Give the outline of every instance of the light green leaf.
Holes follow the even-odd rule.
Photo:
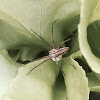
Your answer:
[[[37,68],[32,71],[28,76],[26,76],[27,74],[30,70],[44,60],[40,60],[42,61],[36,61],[28,64],[24,66],[19,69],[19,72],[16,78],[11,82],[8,90],[5,95],[5,98],[10,98],[9,100],[13,100],[11,99],[14,98],[17,100],[22,100],[20,99],[26,100],[30,99],[31,100],[52,100],[53,92],[53,88],[57,75],[58,77],[59,70],[56,66],[55,62],[51,61],[48,61],[41,65]],[[3,99],[5,100],[7,99]]]
[[[66,37],[66,39],[76,30],[79,20],[80,0],[58,0],[60,1],[54,0],[47,1],[45,0],[38,0],[40,1],[32,0],[13,0],[7,1],[0,0],[0,49],[5,48],[9,50],[17,50],[22,51],[19,59],[23,61],[28,60],[32,60],[32,55],[34,59],[41,51],[46,50],[44,49],[49,50],[47,45],[38,37],[31,32],[30,29],[32,29],[37,33],[42,36],[45,40],[49,42],[52,47],[52,40],[51,42],[52,32],[52,23],[56,20],[57,20],[54,24],[54,33],[55,47],[57,47],[59,43],[65,39]],[[19,73],[15,79],[10,83],[9,88],[4,97],[3,100],[9,99],[10,100],[14,100],[12,99],[19,100],[29,100],[27,99],[34,100],[51,100],[56,98],[58,100],[57,96],[58,98],[59,96],[59,100],[61,100],[65,99],[65,94],[63,99],[62,97],[64,95],[59,92],[56,96],[56,97],[53,96],[54,88],[57,76],[59,72],[54,62],[50,61],[40,66],[27,76],[26,75],[29,70],[42,61],[42,60],[35,62],[26,65],[21,68],[20,67]],[[62,88],[62,93],[66,93],[64,88],[63,90]],[[31,48],[34,49],[30,53]],[[60,86],[64,87],[64,84]],[[30,54],[28,55],[26,57],[26,54]],[[16,56],[15,54],[15,57],[17,60]],[[31,47],[34,46],[33,48]]]
[[[87,28],[90,23],[100,18],[100,13],[98,13],[98,9],[100,9],[100,8],[99,4],[100,6],[99,0],[95,0],[95,3],[94,0],[81,0],[81,8],[80,23],[78,28],[79,34],[79,43],[81,51],[87,62],[93,71],[97,73],[100,73],[100,59],[95,56],[91,51],[91,49],[88,43],[87,38]],[[95,34],[94,32],[93,34]]]
[[[12,79],[16,77],[18,68],[19,68],[20,64],[13,62],[9,56],[6,50],[2,50],[1,52],[0,50],[0,99],[1,97],[5,92],[8,88],[8,84],[12,81]]]
[[[25,29],[21,24],[10,17],[6,14],[4,12],[0,11],[0,42],[1,46],[0,44],[0,49],[4,48],[9,49],[16,47],[20,45],[27,44],[32,44],[33,40],[36,40],[32,34],[26,30]]]
[[[30,1],[25,0],[21,1],[15,1],[11,0],[10,2],[12,3],[8,3],[8,1],[3,2],[3,0],[0,0],[0,7],[1,11],[0,12],[2,24],[2,29],[0,33],[2,33],[3,31],[4,34],[1,39],[2,39],[1,44],[2,42],[4,47],[9,48],[16,46],[24,44],[29,44],[34,45],[34,43],[36,43],[45,47],[45,46],[42,41],[40,43],[40,39],[36,39],[38,38],[34,36],[32,32],[30,34],[30,29],[32,29],[39,34],[41,34],[45,39],[46,40],[51,44],[51,38],[48,37],[51,37],[52,27],[52,22],[59,19],[60,20],[67,20],[71,19],[71,17],[77,16],[79,13],[79,7],[78,5],[80,4],[78,0],[73,0],[70,2],[71,1],[61,0],[59,2],[55,0],[56,1],[52,0],[48,1],[43,0],[42,2],[33,0],[35,1],[28,0]],[[58,24],[56,27],[56,23],[54,26],[54,32],[55,42],[57,46],[58,44],[62,39],[61,33],[58,29],[60,28],[60,30],[61,30],[63,23],[59,23],[62,24],[58,26]],[[73,9],[70,8],[70,6],[73,6]],[[7,36],[8,36],[8,39],[4,38]],[[11,39],[14,42],[12,43],[11,44]],[[65,26],[62,28],[65,29]],[[46,5],[46,6],[43,5],[47,4]],[[6,30],[4,29],[7,28]],[[57,37],[55,36],[58,35]],[[55,39],[58,38],[57,40]],[[55,28],[57,27],[57,29]],[[26,37],[27,35],[27,39]],[[48,9],[49,8],[51,9]],[[3,41],[4,40],[6,41]]]
[[[65,63],[63,65],[63,71],[65,72],[66,76],[66,77],[64,76],[66,88],[66,94],[67,100],[88,100],[89,98],[89,94],[88,81],[86,77],[85,71],[83,70],[81,66],[79,66],[79,65],[74,59],[78,57],[82,56],[81,52],[79,51],[75,53],[69,57],[68,57],[64,59],[73,65],[73,66],[70,65]],[[73,68],[74,65],[75,68]]]
[[[79,18],[75,17],[79,15],[80,3],[80,1],[78,0],[70,0],[72,1],[61,0],[57,1],[57,0],[44,1],[46,0],[41,1],[29,0],[16,1],[11,0],[10,3],[7,1],[0,0],[0,48],[3,49],[1,48],[11,49],[25,45],[29,46],[30,49],[32,44],[34,47],[37,45],[39,46],[37,47],[41,47],[41,50],[44,50],[44,48],[48,50],[49,50],[47,45],[38,37],[30,30],[32,29],[41,36],[52,45],[51,40],[52,27],[52,23],[56,20],[57,20],[54,25],[54,37],[56,48],[60,42],[63,41],[63,37],[67,38],[69,33],[67,32],[73,32],[76,28],[77,19]],[[34,54],[34,58],[33,56],[34,59],[37,55],[34,51],[38,50],[37,49],[37,48],[34,48],[33,52]],[[22,54],[21,58],[24,60],[27,58]],[[66,26],[67,26],[69,31],[64,31],[64,34],[62,30],[66,30]],[[71,23],[70,21],[71,19],[75,19],[74,21],[72,20]],[[73,5],[73,9],[69,7]],[[32,59],[33,58],[29,58],[28,60]],[[70,25],[67,23],[69,23],[70,22]],[[62,32],[63,34],[63,36],[62,37]],[[45,5],[46,3],[46,7]],[[68,27],[70,26],[70,28]],[[36,51],[38,52],[40,51]],[[72,23],[74,24],[71,24]],[[23,58],[24,57],[26,58]]]

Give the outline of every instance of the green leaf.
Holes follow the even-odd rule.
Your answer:
[[[60,72],[56,80],[53,91],[53,100],[66,100],[66,89],[64,79],[62,73]]]
[[[99,100],[100,98],[100,93],[95,92],[91,92],[90,95],[90,100]]]
[[[100,43],[99,45],[100,41],[100,37],[99,39],[100,35],[99,32],[100,34],[100,20],[96,20],[96,21],[92,23],[88,26],[87,33],[88,33],[87,36],[88,42],[90,46],[92,52],[96,57],[100,58]]]
[[[79,34],[79,45],[82,53],[90,67],[93,71],[100,74],[100,59],[95,56],[91,51],[91,49],[88,43],[87,38],[87,28],[90,23],[100,18],[100,13],[98,13],[99,8],[100,10],[100,5],[99,0],[96,0],[94,3],[94,0],[87,0],[89,1],[85,0],[81,0],[81,8],[80,23],[78,28]],[[94,32],[93,34],[95,34]]]
[[[28,61],[26,60],[32,61],[33,59],[37,59],[36,58],[39,54],[41,52],[45,50],[44,48],[43,50],[43,48],[36,45],[32,46],[34,45],[22,45],[24,46],[20,47],[20,55],[19,59],[22,61]]]
[[[100,74],[98,74],[91,72],[92,73],[88,73],[87,75],[89,83],[90,91],[96,92],[100,92]]]
[[[2,50],[1,52],[0,50],[0,99],[1,97],[4,93],[5,93],[8,88],[8,84],[12,81],[12,79],[16,77],[18,68],[19,68],[20,64],[13,62],[9,56],[6,50]]]
[[[63,64],[63,71],[65,72],[66,76],[66,77],[64,76],[66,88],[66,94],[67,100],[88,100],[89,98],[89,94],[88,81],[86,77],[86,76],[85,72],[82,68],[74,59],[78,57],[82,56],[81,52],[79,51],[73,54],[69,57],[66,57],[65,60],[69,62],[69,63],[73,65],[73,66],[70,65],[66,63]]]

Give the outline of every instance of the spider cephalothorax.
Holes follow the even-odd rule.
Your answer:
[[[48,45],[51,50],[49,51],[49,55],[47,56],[45,56],[35,60],[34,61],[46,58],[48,58],[36,66],[31,70],[29,72],[27,75],[34,69],[37,67],[50,59],[51,59],[56,62],[57,65],[61,71],[62,72],[65,74],[62,70],[58,63],[59,60],[61,60],[69,64],[75,68],[76,69],[73,65],[66,61],[62,58],[62,55],[68,51],[69,49],[69,47],[60,48],[62,44],[72,39],[73,38],[70,38],[60,43],[58,47],[57,48],[56,50],[55,47],[53,37],[53,22],[52,25],[52,37],[53,49],[52,47],[49,43],[40,36],[35,32],[31,29],[35,34],[39,37]]]

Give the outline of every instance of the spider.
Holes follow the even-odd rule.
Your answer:
[[[72,38],[70,38],[60,43],[58,47],[56,48],[55,49],[55,45],[53,37],[53,25],[54,21],[52,24],[52,39],[53,49],[52,47],[48,42],[39,35],[34,31],[31,29],[33,32],[34,33],[42,40],[47,44],[50,49],[49,54],[48,56],[45,56],[37,59],[32,62],[42,59],[47,58],[47,59],[42,62],[30,70],[27,74],[28,75],[30,73],[36,68],[40,65],[47,61],[51,59],[56,62],[57,66],[58,66],[62,73],[64,73],[65,77],[66,76],[64,72],[62,70],[60,66],[59,65],[58,61],[61,60],[70,65],[76,69],[73,65],[66,61],[61,57],[59,56],[61,56],[69,50],[69,47],[60,48],[62,47],[60,46],[66,42],[70,41]]]

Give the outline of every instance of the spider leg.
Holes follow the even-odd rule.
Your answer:
[[[62,70],[58,63],[57,59],[55,58],[56,63],[59,68],[61,71],[65,76],[66,78],[66,75]]]
[[[59,58],[63,61],[70,65],[76,69],[77,68],[62,58],[61,57],[57,57]]]
[[[43,57],[36,59],[30,62],[32,62],[37,61],[45,58],[49,58],[49,56],[43,56]]]
[[[53,24],[55,21],[52,23],[52,37],[53,49],[55,48],[54,40],[53,35]]]
[[[36,68],[40,65],[49,60],[51,58],[47,59],[42,62],[33,68],[28,72],[26,76],[30,74],[28,73],[30,73]]]
[[[40,38],[48,45],[50,49],[52,49],[51,45],[39,35],[34,31],[31,29],[36,35]]]
[[[62,42],[61,42],[57,48],[58,50],[61,46],[61,45],[65,43],[66,42],[70,41],[72,38],[70,38],[66,40]]]

